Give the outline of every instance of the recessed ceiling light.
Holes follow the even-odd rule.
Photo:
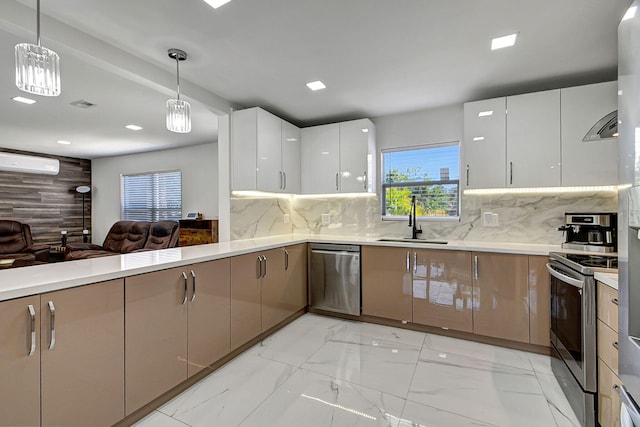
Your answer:
[[[227,3],[231,1],[232,0],[204,0],[205,2],[206,3],[215,9],[216,9]]]
[[[623,21],[634,18],[636,14],[637,8],[637,6],[631,6],[626,12],[622,19],[622,21]]]
[[[70,145],[73,144],[69,141],[63,140],[58,140],[57,143],[59,144],[66,145]]]
[[[481,141],[485,139],[485,137],[481,136],[479,137],[475,137],[474,136],[473,141]]]
[[[491,116],[493,113],[493,111],[491,110],[487,111],[482,111],[478,113],[478,117],[480,117]]]
[[[312,91],[315,91],[319,90],[324,89],[327,87],[326,86],[323,82],[319,81],[314,81],[306,84]]]
[[[130,125],[127,125],[124,127],[130,130],[137,131],[144,129],[142,127],[134,124],[128,124]]]
[[[286,141],[289,142],[295,142],[299,140],[297,138],[289,137],[291,138],[286,138]]]
[[[516,33],[505,36],[499,37],[492,39],[491,46],[491,50],[494,50],[512,46],[516,43],[517,33]]]
[[[27,98],[19,96],[17,96],[12,98],[14,101],[26,104],[33,104],[37,102],[38,101]]]
[[[323,155],[329,155],[329,152],[328,151],[324,151],[320,153]]]
[[[369,131],[369,129],[367,128],[363,128],[361,129],[363,133],[368,133]]]

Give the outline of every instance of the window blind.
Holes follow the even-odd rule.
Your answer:
[[[121,175],[121,220],[148,221],[178,220],[182,218],[181,203],[181,171],[164,172],[130,175]]]

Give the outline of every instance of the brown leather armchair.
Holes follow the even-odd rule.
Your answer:
[[[169,248],[177,246],[179,225],[177,222],[169,221],[154,222],[138,221],[119,221],[114,223],[107,235],[102,246],[89,243],[71,243],[66,246],[65,260],[72,260],[92,258],[143,251]]]
[[[32,236],[30,226],[13,220],[0,220],[0,259],[16,259],[27,260],[48,261],[49,255],[49,245],[45,244],[33,244]]]

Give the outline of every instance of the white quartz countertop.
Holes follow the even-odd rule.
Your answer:
[[[598,281],[599,281],[617,290],[618,290],[618,274],[616,273],[602,272],[595,272],[594,274],[594,278]]]
[[[241,240],[223,243],[183,247],[82,260],[0,270],[0,301],[48,292],[165,269],[224,258],[300,243],[337,243],[397,247],[410,247],[449,250],[477,251],[547,256],[550,251],[560,251],[560,245],[548,245],[462,241],[450,241],[447,245],[423,243],[379,241],[380,237],[298,235],[296,234]]]

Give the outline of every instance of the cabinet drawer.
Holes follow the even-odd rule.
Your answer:
[[[597,306],[598,308],[598,318],[601,320],[617,333],[618,331],[618,291],[608,286],[598,282],[597,290],[598,296]]]
[[[609,427],[620,426],[620,402],[618,394],[614,387],[618,388],[621,384],[619,379],[607,366],[601,359],[598,359],[598,421],[602,427]]]
[[[613,330],[603,322],[599,320],[598,323],[598,357],[618,376],[618,351],[617,347],[618,341],[618,333]]]

